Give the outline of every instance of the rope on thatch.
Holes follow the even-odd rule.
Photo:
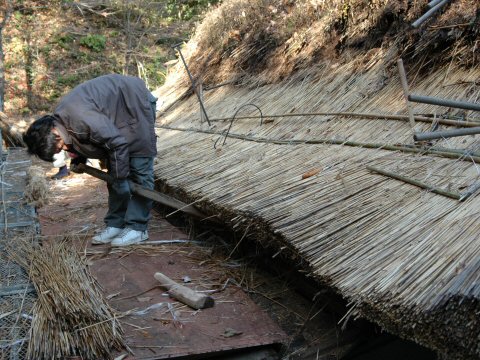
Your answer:
[[[49,187],[48,183],[45,177],[45,172],[41,167],[37,166],[31,166],[28,170],[27,174],[26,185],[24,191],[24,197],[26,201],[36,207],[40,207],[48,203],[49,193],[50,195]]]
[[[402,115],[385,114],[377,113],[366,113],[344,112],[307,112],[305,113],[292,113],[256,116],[255,115],[247,116],[237,116],[236,120],[245,119],[280,118],[285,117],[298,117],[321,116],[334,116],[358,118],[371,119],[383,119],[401,121],[408,121],[410,116]],[[423,116],[413,116],[414,120],[417,121],[427,123],[435,123],[452,126],[465,127],[475,127],[479,125],[479,120],[458,120],[442,118],[435,118]],[[212,122],[217,122],[231,120],[231,117],[225,117],[223,118],[215,118],[209,120]]]
[[[53,242],[38,246],[26,239],[17,239],[15,247],[11,246],[8,250],[13,259],[28,271],[30,278],[36,289],[38,298],[34,307],[27,357],[31,359],[47,359],[66,358],[70,356],[80,356],[84,359],[90,359],[109,358],[112,349],[120,350],[125,346],[122,337],[123,331],[118,320],[118,316],[110,307],[104,299],[95,278],[89,273],[85,259],[80,257],[68,244],[65,240],[61,242]]]
[[[310,144],[314,145],[319,144],[346,145],[345,146],[359,147],[373,149],[378,149],[408,153],[414,153],[422,155],[434,155],[447,158],[469,161],[480,162],[480,156],[467,152],[454,149],[453,150],[442,148],[443,149],[427,148],[429,149],[412,147],[407,145],[394,145],[378,143],[368,143],[345,140],[340,140],[332,138],[328,139],[304,139],[300,140],[292,139],[275,139],[243,135],[234,133],[229,133],[228,136],[232,138],[261,143],[267,143],[281,145],[306,145]],[[159,126],[159,128],[170,130],[211,134],[225,135],[225,133],[212,130],[207,130],[188,128],[183,128],[173,127],[165,125]]]

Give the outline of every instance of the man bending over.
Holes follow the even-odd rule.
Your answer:
[[[53,162],[55,154],[65,150],[72,154],[71,170],[75,172],[75,165],[85,162],[87,158],[106,159],[108,173],[115,178],[114,184],[108,185],[108,211],[104,219],[106,227],[92,239],[92,244],[105,244],[109,243],[113,246],[125,246],[143,241],[148,238],[147,226],[152,206],[152,201],[130,193],[128,179],[152,190],[154,186],[153,171],[153,159],[156,154],[156,136],[154,130],[156,98],[151,94],[142,80],[136,77],[117,75],[105,75],[88,81],[76,87],[62,99],[52,115],[43,116],[32,123],[23,136],[29,152],[46,161]]]

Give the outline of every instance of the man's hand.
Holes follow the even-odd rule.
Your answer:
[[[79,164],[70,164],[70,170],[75,173],[79,174],[84,173],[84,169],[85,169],[83,165],[85,165],[81,163]]]
[[[85,165],[87,160],[85,157],[81,156],[77,156],[73,158],[72,158],[70,162],[70,170],[75,173],[82,173],[85,171],[84,170],[83,166],[78,166],[81,164]]]

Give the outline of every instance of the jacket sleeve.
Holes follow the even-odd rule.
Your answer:
[[[84,112],[81,117],[75,122],[79,127],[77,135],[73,129],[73,134],[80,142],[84,141],[96,146],[101,147],[107,151],[109,158],[109,171],[111,175],[117,179],[124,179],[128,177],[129,173],[129,153],[127,140],[121,134],[118,129],[108,117],[98,112],[91,111],[89,112]]]

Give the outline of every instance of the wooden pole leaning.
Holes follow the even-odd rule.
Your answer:
[[[198,88],[198,95],[201,102],[204,103],[204,91],[203,82],[201,81],[199,81]],[[202,108],[201,106],[200,109],[200,118],[202,123],[207,121],[206,116],[205,118],[205,113]]]
[[[202,219],[208,218],[207,216],[192,205],[185,203],[165,194],[143,187],[129,180],[129,184],[131,193],[141,196],[159,203],[173,208]],[[78,166],[79,170],[84,172],[92,176],[107,182],[111,185],[114,181],[113,177],[103,171],[84,164],[79,164]],[[211,218],[212,222],[216,220]]]
[[[415,120],[412,107],[411,106],[408,97],[409,99],[409,89],[407,81],[406,74],[403,64],[403,61],[400,57],[397,61],[397,63],[399,74],[400,80],[403,90],[404,96],[407,106],[410,125],[412,129],[412,132],[414,132],[415,124]]]

